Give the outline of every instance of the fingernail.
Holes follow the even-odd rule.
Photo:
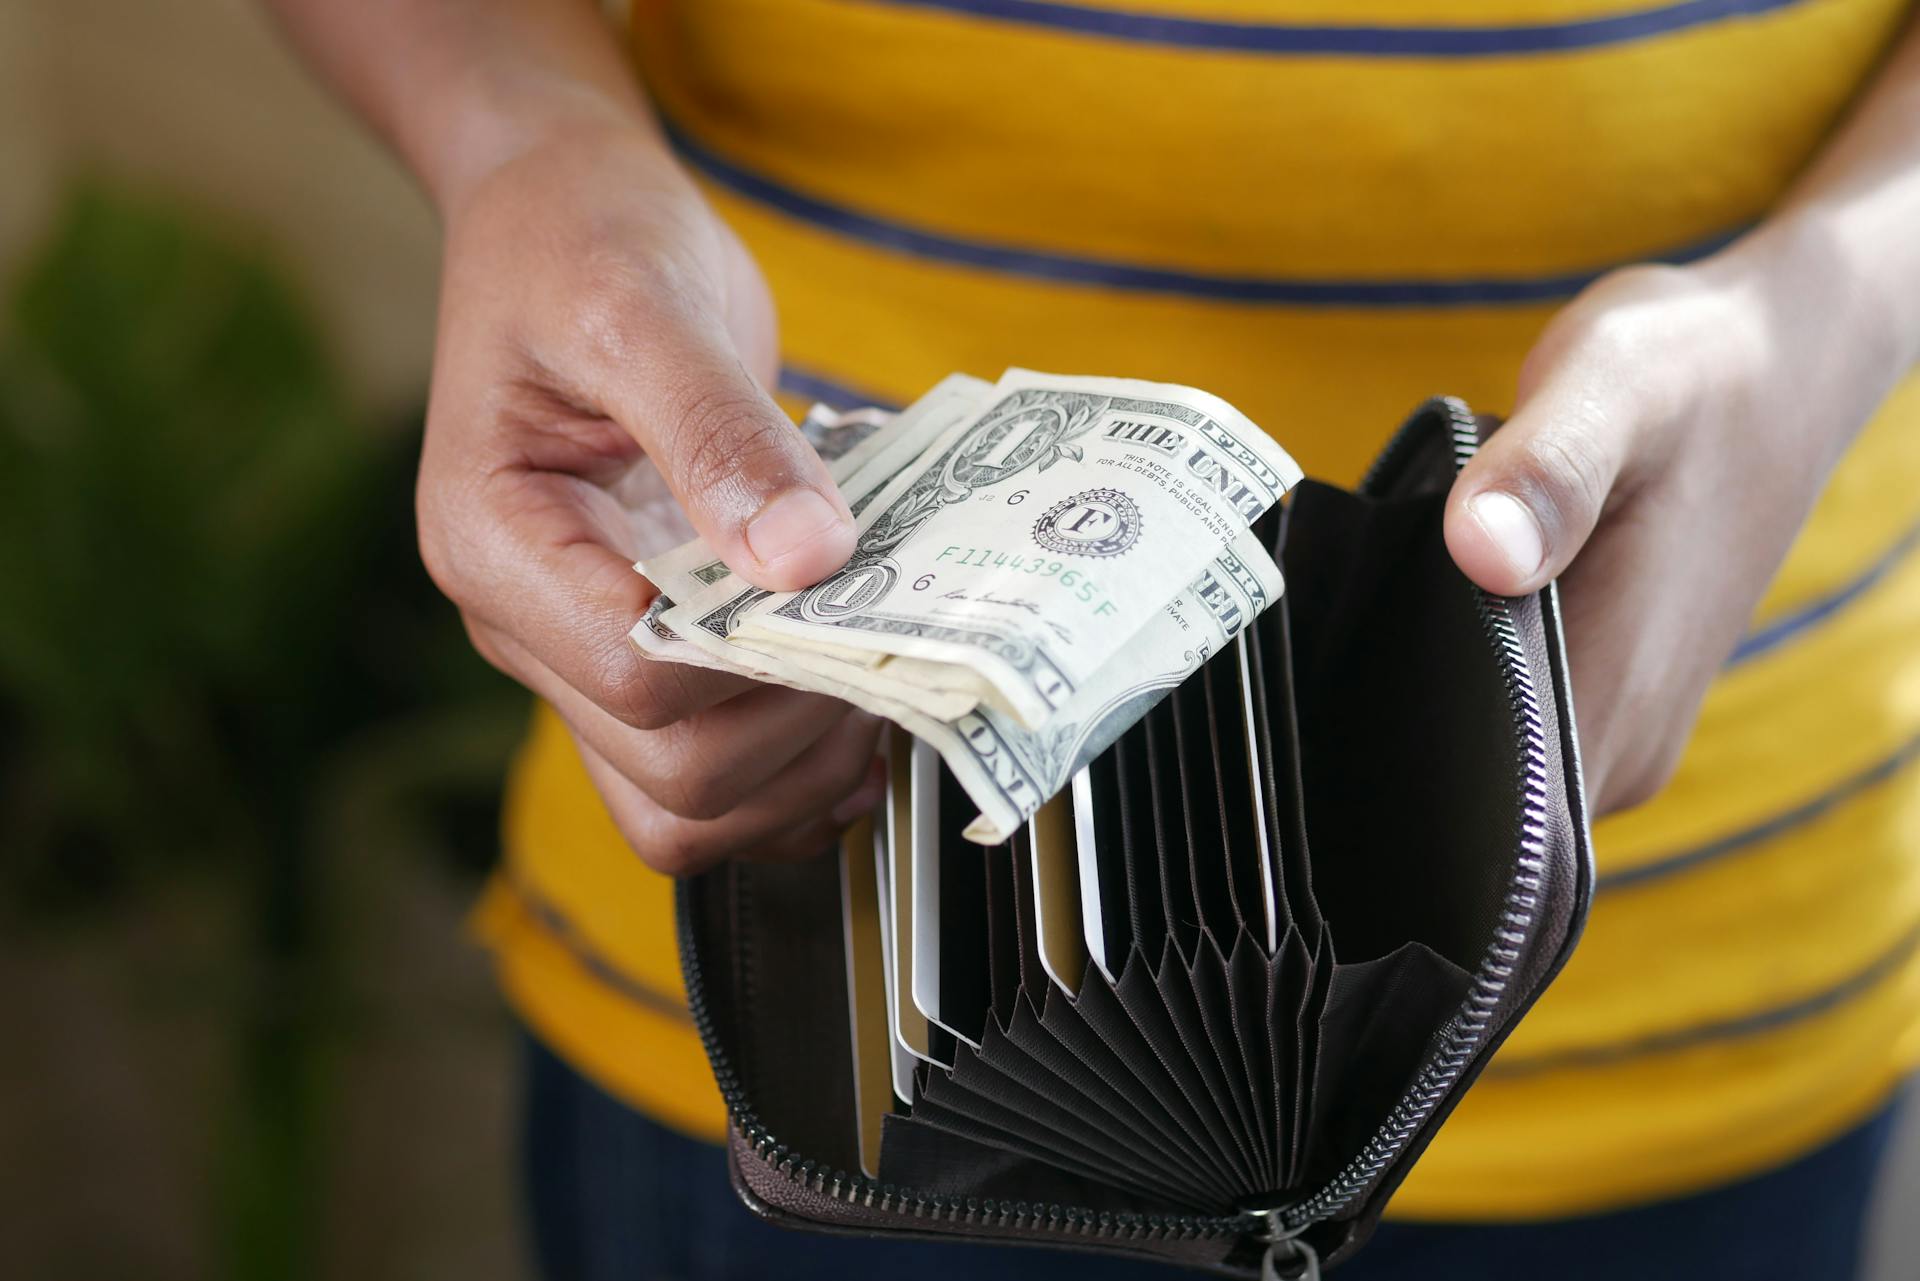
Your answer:
[[[1539,524],[1526,506],[1511,495],[1500,491],[1486,491],[1469,500],[1468,509],[1500,553],[1517,580],[1528,580],[1539,570],[1545,559],[1544,539]]]
[[[745,536],[751,554],[763,565],[771,567],[825,540],[846,538],[850,533],[847,522],[835,506],[817,491],[805,488],[790,490],[768,502],[748,524]]]

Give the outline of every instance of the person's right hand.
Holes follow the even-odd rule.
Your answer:
[[[633,569],[627,521],[606,488],[645,455],[659,470],[695,528],[738,575],[775,591],[810,585],[845,562],[855,545],[851,514],[821,461],[766,393],[777,363],[773,305],[756,267],[648,129],[590,124],[509,157],[444,212],[447,233],[437,349],[417,494],[420,549],[432,579],[455,602],[480,653],[551,704],[567,724],[615,822],[650,867],[678,876],[730,857],[797,858],[820,852],[844,824],[879,801],[882,783],[874,757],[879,721],[835,700],[637,656],[626,635],[656,593]]]

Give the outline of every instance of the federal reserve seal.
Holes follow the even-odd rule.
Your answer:
[[[1044,513],[1033,526],[1033,537],[1042,548],[1058,554],[1097,557],[1119,556],[1133,546],[1141,533],[1142,519],[1138,508],[1130,497],[1117,489],[1101,488],[1081,492],[1061,501]]]

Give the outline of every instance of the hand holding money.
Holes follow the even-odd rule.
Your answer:
[[[1122,379],[1063,377],[1011,370],[995,385],[955,374],[828,464],[855,517],[859,541],[848,564],[809,588],[773,594],[738,579],[698,540],[638,564],[661,592],[631,636],[649,657],[728,671],[837,697],[896,722],[937,749],[982,811],[968,835],[996,842],[1067,783],[1074,773],[1279,596],[1280,574],[1249,528],[1299,479],[1299,470],[1285,452],[1224,401],[1196,389]]]
[[[853,519],[823,462],[769,395],[778,352],[771,299],[744,247],[675,168],[651,126],[626,130],[567,128],[565,145],[529,148],[447,212],[442,315],[417,490],[420,553],[482,655],[542,701],[531,760],[552,765],[536,792],[557,796],[577,791],[576,756],[605,804],[582,810],[573,841],[608,819],[645,864],[664,873],[690,873],[723,860],[809,858],[881,790],[871,771],[880,724],[841,701],[714,672],[636,659],[624,635],[655,593],[630,567],[639,553],[700,534],[738,571],[769,588],[798,588],[844,563],[854,546]],[[812,506],[829,514],[817,526],[783,515]]]

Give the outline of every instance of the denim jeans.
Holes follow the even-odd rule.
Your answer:
[[[980,1277],[1024,1281],[1166,1281],[1184,1274],[1156,1265],[1039,1250],[852,1239],[794,1232],[768,1226],[746,1211],[729,1187],[721,1149],[679,1135],[608,1097],[530,1036],[526,1041],[523,1161],[534,1246],[545,1281],[717,1281],[724,1278],[935,1280]],[[1896,1113],[1891,1104],[1861,1126],[1784,1167],[1708,1192],[1628,1210],[1553,1222],[1471,1225],[1383,1224],[1363,1252],[1332,1274],[1341,1281],[1831,1281],[1847,1281],[1858,1274],[1865,1216]]]

